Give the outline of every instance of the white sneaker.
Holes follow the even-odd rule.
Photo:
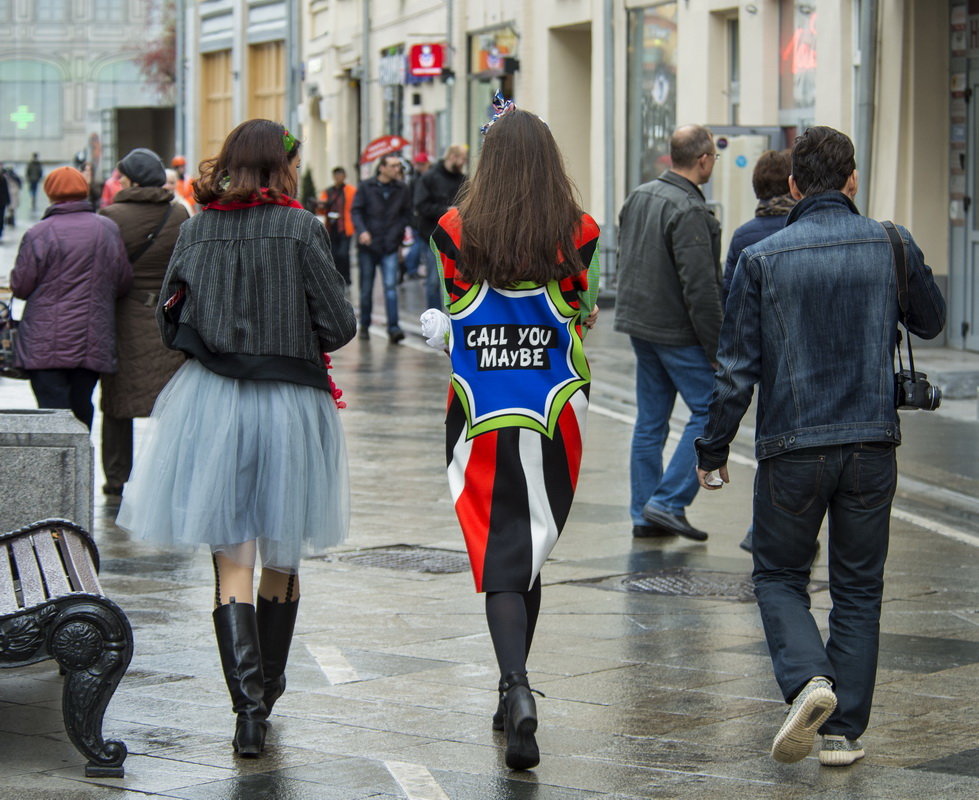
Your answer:
[[[857,760],[865,756],[865,752],[859,740],[851,740],[839,735],[823,735],[822,744],[819,754],[819,760],[822,765],[831,766],[847,766],[852,764]]]
[[[792,704],[786,719],[774,740],[771,752],[772,758],[782,763],[794,763],[806,757],[811,752],[817,730],[835,710],[837,700],[829,680],[822,676],[816,676],[809,681],[796,697]]]

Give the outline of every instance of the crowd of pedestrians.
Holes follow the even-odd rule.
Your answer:
[[[139,147],[121,159],[92,204],[94,183],[73,166],[44,171],[36,153],[22,178],[7,168],[0,183],[0,213],[26,180],[34,209],[40,180],[51,205],[23,237],[9,285],[27,303],[15,346],[40,408],[68,408],[91,429],[93,391],[101,376],[103,492],[120,506],[117,524],[162,548],[209,546],[215,570],[213,618],[218,651],[237,722],[232,746],[242,757],[262,754],[271,707],[285,689],[285,669],[300,599],[299,560],[343,542],[350,517],[346,451],[329,355],[358,335],[369,339],[375,278],[381,273],[388,342],[404,341],[397,304],[400,280],[424,275],[429,342],[452,362],[445,442],[449,485],[478,592],[486,593],[486,616],[500,674],[493,728],[505,732],[507,766],[527,770],[538,764],[537,714],[526,666],[541,606],[541,568],[568,520],[583,454],[590,374],[583,342],[598,318],[598,226],[579,206],[553,136],[544,121],[498,96],[471,177],[466,146],[452,144],[436,163],[416,152],[409,181],[400,154],[383,155],[371,176],[353,185],[340,165],[310,214],[296,199],[301,143],[279,123],[255,119],[238,126],[192,180],[180,155],[167,168],[155,152]],[[629,463],[632,537],[709,539],[686,515],[699,489],[715,491],[728,483],[727,453],[756,386],[759,395],[752,527],[742,546],[752,552],[754,587],[778,684],[789,709],[771,747],[774,759],[788,764],[806,757],[821,734],[820,764],[845,767],[861,758],[874,692],[883,578],[900,432],[893,369],[898,323],[923,338],[938,336],[945,324],[945,303],[910,232],[862,216],[853,203],[859,178],[849,137],[828,127],[811,127],[787,150],[765,152],[753,168],[757,213],[734,231],[722,270],[721,229],[703,193],[721,154],[709,128],[686,124],[672,133],[669,169],[631,192],[621,208],[615,329],[627,334],[636,359],[637,414]],[[810,610],[807,586],[824,518],[829,517],[830,639],[824,644]],[[663,457],[677,394],[691,412],[669,462]],[[133,459],[133,418],[148,416],[151,424]],[[349,300],[352,249],[356,248],[359,320]]]

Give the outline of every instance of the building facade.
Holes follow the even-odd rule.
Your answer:
[[[475,162],[491,96],[498,89],[549,122],[586,208],[603,225],[604,288],[614,290],[616,216],[629,190],[668,166],[668,138],[675,125],[699,121],[715,128],[722,157],[707,191],[727,235],[754,214],[750,178],[755,159],[764,149],[790,146],[796,133],[812,124],[829,124],[851,135],[857,146],[861,181],[860,208],[873,217],[894,220],[911,228],[947,293],[950,308],[949,345],[979,351],[979,213],[972,201],[979,178],[979,127],[971,97],[979,85],[979,0],[578,0],[182,0],[188,4],[188,109],[202,109],[200,128],[187,146],[199,157],[264,101],[263,114],[294,121],[306,141],[304,161],[321,189],[335,165],[367,175],[374,165],[358,165],[359,155],[377,136],[398,135],[408,141],[402,153],[440,155],[449,143],[468,143]],[[420,47],[443,58],[438,70],[415,76]],[[273,70],[300,75],[292,101]],[[278,41],[282,49],[262,60],[258,49]],[[297,64],[290,68],[289,48],[297,50]]]
[[[0,160],[17,163],[29,160],[34,151],[48,164],[68,163],[80,152],[89,160],[101,162],[103,174],[115,164],[120,137],[119,116],[128,120],[132,130],[122,130],[124,142],[131,131],[149,146],[172,146],[172,111],[157,113],[173,103],[169,98],[162,98],[141,74],[136,62],[136,44],[161,34],[161,7],[147,0],[0,0]]]
[[[177,145],[192,165],[217,154],[228,132],[240,122],[257,117],[277,120],[298,131],[298,114],[302,75],[299,59],[300,0],[178,0],[178,78]]]

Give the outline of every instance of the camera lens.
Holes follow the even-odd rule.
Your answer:
[[[940,406],[942,397],[942,392],[940,388],[936,386],[931,386],[927,394],[926,399],[928,403],[925,407],[930,410],[935,410]]]

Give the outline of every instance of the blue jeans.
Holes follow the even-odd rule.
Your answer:
[[[430,242],[426,241],[421,254],[421,260],[426,270],[425,284],[426,296],[426,308],[433,308],[443,311],[443,288],[440,277],[440,273],[436,263],[436,257],[430,246]]]
[[[360,248],[358,254],[360,273],[360,321],[363,328],[368,328],[371,322],[373,289],[376,268],[380,267],[384,286],[388,333],[398,329],[398,299],[397,295],[398,277],[398,252],[383,254],[377,254],[365,248]]]
[[[405,273],[410,276],[417,275],[419,268],[420,259],[424,250],[428,245],[427,241],[423,240],[417,229],[413,227],[411,229],[413,237],[412,244],[405,255],[404,262]]]
[[[786,701],[790,703],[810,679],[821,674],[833,682],[839,703],[819,733],[858,738],[867,728],[875,685],[884,564],[888,548],[890,511],[897,478],[895,447],[887,442],[872,442],[807,448],[760,461],[755,481],[753,532],[754,587],[777,680]],[[829,514],[829,580],[833,606],[829,616],[829,638],[825,645],[811,611],[807,588],[819,530],[825,514]]]
[[[642,508],[647,503],[660,510],[675,514],[682,514],[695,497],[699,486],[696,474],[696,456],[694,440],[704,434],[713,384],[713,370],[702,347],[662,345],[634,337],[630,337],[637,361],[636,373],[637,415],[632,441],[630,470],[631,476],[630,516],[634,525],[648,525],[642,515]],[[663,468],[663,451],[669,432],[670,419],[678,392],[692,413],[665,472]]]
[[[352,237],[347,236],[344,234],[328,233],[335,264],[337,270],[343,278],[347,286],[351,285],[350,262],[350,246]]]
[[[40,369],[27,371],[31,386],[39,407],[43,409],[70,409],[76,418],[91,431],[94,415],[92,395],[99,378],[99,373],[83,368],[69,368],[65,369]]]

